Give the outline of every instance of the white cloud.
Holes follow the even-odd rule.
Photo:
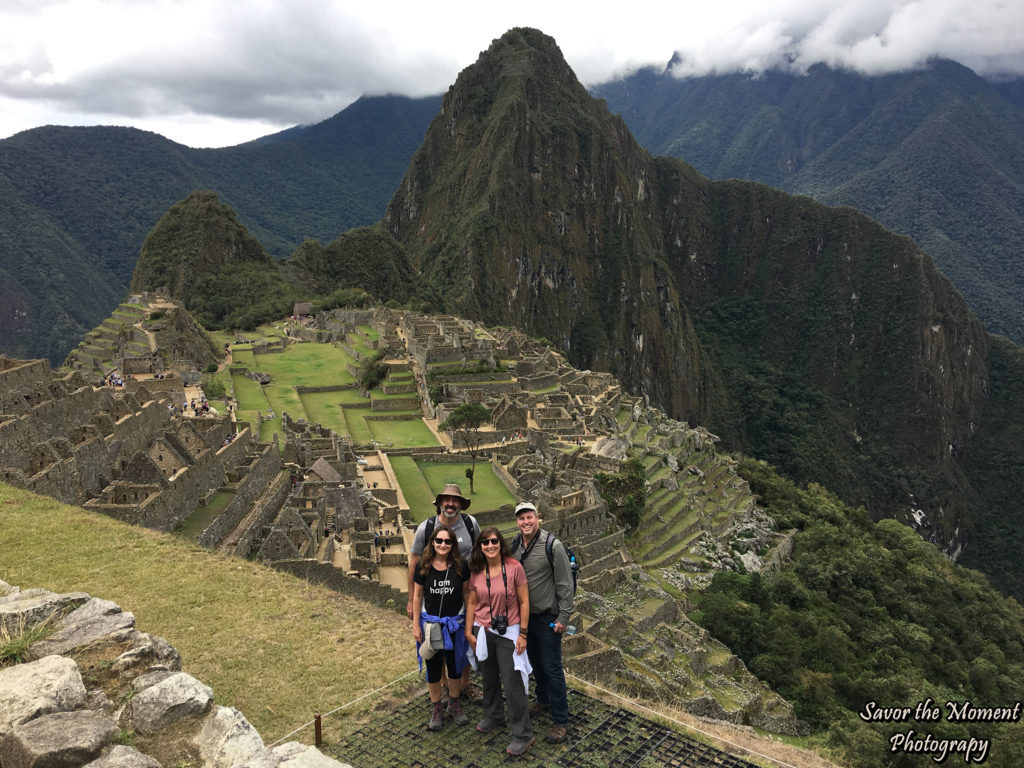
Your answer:
[[[957,59],[982,74],[1024,74],[1024,4],[1014,0],[868,0],[779,0],[768,7],[760,0],[701,0],[570,3],[530,0],[509,4],[395,2],[369,3],[344,0],[9,0],[0,6],[0,136],[41,123],[127,123],[151,128],[188,144],[205,134],[230,144],[253,137],[250,131],[318,121],[340,110],[361,94],[399,93],[416,96],[443,92],[492,40],[514,26],[533,26],[554,37],[582,82],[592,85],[645,64],[665,65],[676,50],[681,53],[680,75],[791,66],[801,70],[818,61],[871,73],[915,66],[936,55]]]

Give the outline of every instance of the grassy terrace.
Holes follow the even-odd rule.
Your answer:
[[[515,504],[515,499],[495,475],[489,463],[476,463],[475,493],[470,494],[465,469],[470,466],[469,462],[454,464],[435,462],[417,462],[412,457],[394,456],[390,460],[414,520],[420,522],[433,512],[433,501],[437,493],[448,483],[457,482],[472,502],[470,512],[494,510],[504,504]]]
[[[516,499],[505,487],[494,473],[490,463],[477,461],[475,473],[475,493],[470,494],[468,480],[465,475],[465,470],[471,466],[469,462],[454,464],[448,463],[422,462],[418,465],[431,487],[439,491],[445,484],[454,482],[460,484],[465,495],[472,500],[472,509],[478,511],[496,510],[503,504],[515,504]],[[431,495],[430,502],[434,501]]]
[[[436,495],[422,473],[416,461],[410,456],[391,456],[390,461],[401,489],[410,508],[410,513],[414,521],[418,523],[425,519],[433,512],[432,504]]]
[[[408,420],[380,420],[371,418],[367,420],[366,424],[374,439],[382,443],[389,443],[396,448],[406,448],[435,446],[440,444],[433,432],[427,427],[419,416],[419,411],[410,413],[416,417]]]
[[[368,442],[373,438],[362,418],[347,419],[342,406],[369,402],[354,390],[345,390],[299,395],[296,386],[321,386],[354,384],[354,378],[345,367],[354,361],[339,346],[325,344],[302,343],[288,345],[283,352],[254,355],[250,347],[232,344],[232,365],[269,375],[272,383],[263,386],[241,374],[220,374],[230,381],[238,406],[238,418],[254,424],[258,411],[265,418],[268,411],[274,411],[276,418],[262,422],[259,437],[260,441],[271,441],[275,432],[283,437],[280,424],[281,414],[286,412],[294,418],[319,423],[340,433],[351,433],[356,441]],[[227,334],[219,333],[214,338],[218,344],[229,338]]]
[[[232,492],[219,491],[208,504],[198,507],[182,524],[175,533],[188,540],[195,541],[226,507],[235,496]]]
[[[348,428],[345,415],[342,409],[346,405],[368,403],[367,399],[354,389],[327,392],[305,393],[298,395],[307,421],[316,422],[341,434],[348,433]]]

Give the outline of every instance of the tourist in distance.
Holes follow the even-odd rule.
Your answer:
[[[446,485],[435,497],[436,514],[423,522],[417,528],[408,558],[408,593],[407,614],[410,619],[414,619],[413,606],[414,577],[425,547],[431,536],[434,529],[443,525],[452,529],[458,542],[458,549],[463,559],[468,562],[479,531],[479,525],[474,517],[464,511],[471,505],[471,500],[462,496],[460,485],[453,483]],[[471,701],[479,701],[482,695],[479,688],[470,684],[470,669],[467,665],[463,672],[463,676],[459,690]]]
[[[429,730],[441,730],[443,723],[444,705],[442,699],[442,670],[447,669],[450,701],[446,711],[458,726],[468,722],[459,700],[462,671],[468,664],[465,631],[465,599],[469,584],[469,565],[459,552],[453,530],[446,526],[437,526],[424,550],[414,577],[413,608],[413,633],[420,657],[426,665],[426,680],[432,706],[432,714],[428,724]],[[436,648],[438,639],[444,644],[442,649]]]
[[[562,640],[574,608],[574,583],[569,559],[564,544],[542,528],[534,503],[524,501],[516,506],[515,515],[520,534],[514,541],[512,556],[522,563],[528,582],[530,613],[528,623],[533,631],[528,635],[527,650],[535,681],[535,699],[530,712],[537,714],[545,709],[550,710],[553,726],[544,741],[560,744],[566,740],[569,718],[566,683],[562,661]],[[548,537],[552,538],[550,559],[548,553]]]
[[[483,717],[476,729],[483,733],[492,731],[507,719],[512,740],[506,751],[513,755],[523,755],[534,741],[527,697],[529,661],[525,653],[528,632],[529,600],[525,573],[520,563],[510,557],[507,544],[498,529],[492,526],[482,531],[473,550],[470,562],[471,574],[466,613],[466,638],[474,650],[474,660],[479,667],[483,685]],[[507,711],[502,697],[502,689],[508,702]]]

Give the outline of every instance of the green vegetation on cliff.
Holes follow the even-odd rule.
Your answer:
[[[893,230],[912,236],[932,257],[990,329],[1024,343],[1024,270],[1018,257],[1024,240],[1024,113],[1008,92],[953,61],[936,60],[916,70],[875,77],[818,65],[801,75],[770,71],[758,76],[730,74],[683,78],[649,68],[595,88],[593,93],[607,100],[610,111],[621,114],[643,146],[656,154],[682,158],[713,179],[754,179],[794,193],[809,194],[825,203],[855,206]]]
[[[988,765],[1015,766],[1023,756],[1021,723],[951,723],[945,703],[971,701],[975,707],[1003,707],[1024,699],[1024,628],[1021,605],[997,593],[981,574],[950,563],[939,551],[905,526],[888,519],[873,524],[863,510],[851,508],[817,485],[802,489],[778,476],[763,462],[744,460],[739,469],[780,529],[794,528],[792,564],[771,578],[759,574],[719,573],[702,599],[694,617],[745,661],[752,672],[793,703],[797,715],[817,729],[827,729],[833,745],[844,750],[851,766],[920,765],[919,757],[892,753],[889,738],[910,728],[942,738],[991,737],[998,746],[991,751]],[[914,707],[929,698],[945,713],[940,722],[895,721],[866,724],[859,715],[871,701],[879,707]]]
[[[197,191],[171,207],[154,228],[144,243],[130,287],[134,291],[151,291],[165,287],[172,297],[182,301],[199,322],[208,328],[253,328],[263,322],[288,315],[295,301],[301,294],[287,284],[279,274],[276,263],[238,221],[233,210],[220,202],[216,194],[209,191]]]
[[[196,189],[212,189],[238,212],[238,218],[276,259],[286,257],[307,238],[328,242],[345,230],[378,220],[440,100],[438,96],[418,99],[387,96],[361,98],[337,115],[314,126],[299,127],[233,148],[191,149],[150,132],[117,127],[41,127],[0,141],[0,293],[0,351],[22,357],[46,357],[57,365],[88,330],[99,324],[123,297],[147,233],[170,206]]]

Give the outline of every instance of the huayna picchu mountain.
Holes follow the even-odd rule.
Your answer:
[[[976,487],[965,470],[979,423],[996,418],[1020,420],[1020,414],[991,412],[993,388],[1015,384],[989,379],[989,336],[947,279],[917,245],[849,208],[832,208],[751,182],[710,182],[681,160],[653,157],[640,148],[622,121],[582,88],[552,39],[535,30],[516,28],[497,40],[452,85],[385,216],[384,225],[407,249],[421,276],[447,297],[449,310],[493,323],[515,324],[562,347],[576,366],[610,371],[673,416],[709,425],[732,447],[770,461],[798,480],[821,482],[874,514],[910,521],[954,555],[984,515],[986,489]]]

